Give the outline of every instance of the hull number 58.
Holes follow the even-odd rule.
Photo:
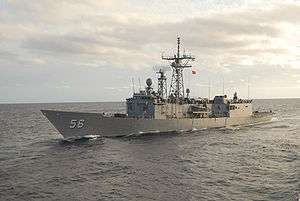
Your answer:
[[[77,128],[80,129],[84,127],[84,121],[86,120],[82,119],[78,120],[72,119],[70,122],[70,126],[68,126],[72,129],[73,129]]]

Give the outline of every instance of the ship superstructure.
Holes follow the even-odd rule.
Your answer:
[[[163,60],[171,61],[170,65],[172,69],[172,75],[169,93],[167,96],[167,78],[164,71],[160,69],[158,72],[159,75],[158,80],[158,89],[156,93],[152,87],[152,81],[149,77],[146,81],[147,87],[139,92],[133,94],[133,97],[126,100],[127,108],[127,113],[129,118],[140,118],[161,119],[184,118],[201,118],[224,117],[249,116],[252,115],[252,100],[238,99],[237,94],[235,92],[233,99],[229,100],[226,95],[216,96],[213,100],[197,98],[199,99],[190,98],[190,89],[185,89],[184,85],[183,72],[185,68],[191,68],[190,62],[195,60],[195,57],[185,53],[181,55],[180,50],[180,39],[178,36],[177,41],[177,54],[169,57],[162,56]]]
[[[131,98],[126,99],[126,113],[121,114],[117,113],[111,116],[100,113],[71,112],[51,110],[42,110],[42,112],[62,135],[66,138],[74,138],[90,136],[120,136],[145,133],[162,132],[173,132],[193,130],[208,128],[220,128],[230,126],[235,126],[269,122],[272,117],[272,112],[264,112],[252,111],[252,100],[248,99],[239,99],[236,92],[231,100],[225,95],[215,96],[213,100],[206,98],[190,98],[190,89],[185,89],[183,75],[184,69],[192,67],[191,62],[196,59],[191,54],[181,53],[181,42],[179,36],[177,39],[177,53],[172,56],[162,56],[162,59],[170,62],[172,73],[169,90],[167,86],[167,79],[166,72],[162,69],[157,70],[158,78],[157,84],[158,86],[157,91],[154,90],[152,81],[149,77],[146,81],[146,85],[145,89],[133,94]]]

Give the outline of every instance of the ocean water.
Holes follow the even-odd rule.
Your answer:
[[[125,110],[124,103],[73,103],[51,104],[0,104],[0,200],[164,200],[294,200],[298,200],[300,185],[299,181],[300,175],[299,155],[300,141],[300,99],[279,99],[275,100],[254,100],[255,108],[266,109],[272,109],[276,114],[271,123],[247,127],[240,127],[228,129],[215,129],[169,134],[156,134],[116,138],[102,138],[70,142],[64,141],[60,135],[41,114],[40,109],[55,109],[79,111],[119,112]]]

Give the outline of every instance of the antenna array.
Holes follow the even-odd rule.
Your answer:
[[[174,54],[174,56],[166,57],[162,56],[163,61],[164,60],[173,61],[171,62],[172,72],[172,76],[170,88],[170,95],[172,95],[177,99],[175,100],[184,99],[185,95],[183,73],[184,68],[189,68],[193,66],[189,65],[188,65],[190,61],[194,61],[195,59],[194,57],[185,53],[181,55],[180,52],[180,37],[178,37],[177,40],[177,54]]]

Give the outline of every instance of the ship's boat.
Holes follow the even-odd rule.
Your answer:
[[[231,100],[226,95],[216,96],[212,100],[205,98],[189,98],[190,90],[188,89],[184,90],[183,74],[183,70],[190,67],[189,62],[195,59],[192,55],[180,54],[180,38],[177,38],[177,54],[170,57],[166,57],[162,56],[162,59],[170,61],[170,65],[172,69],[172,75],[170,89],[168,94],[167,87],[167,78],[163,69],[158,69],[158,87],[157,91],[153,90],[151,78],[146,80],[146,85],[145,89],[133,94],[131,98],[126,99],[126,114],[117,113],[112,115],[107,115],[103,113],[90,113],[48,110],[41,110],[46,117],[65,138],[77,138],[93,136],[99,136],[110,137],[132,135],[144,133],[154,133],[158,132],[162,133],[186,131],[208,128],[217,128],[237,126],[243,126],[268,122],[272,119],[273,111],[266,112],[252,111],[252,100],[248,99],[239,99],[236,92]]]

